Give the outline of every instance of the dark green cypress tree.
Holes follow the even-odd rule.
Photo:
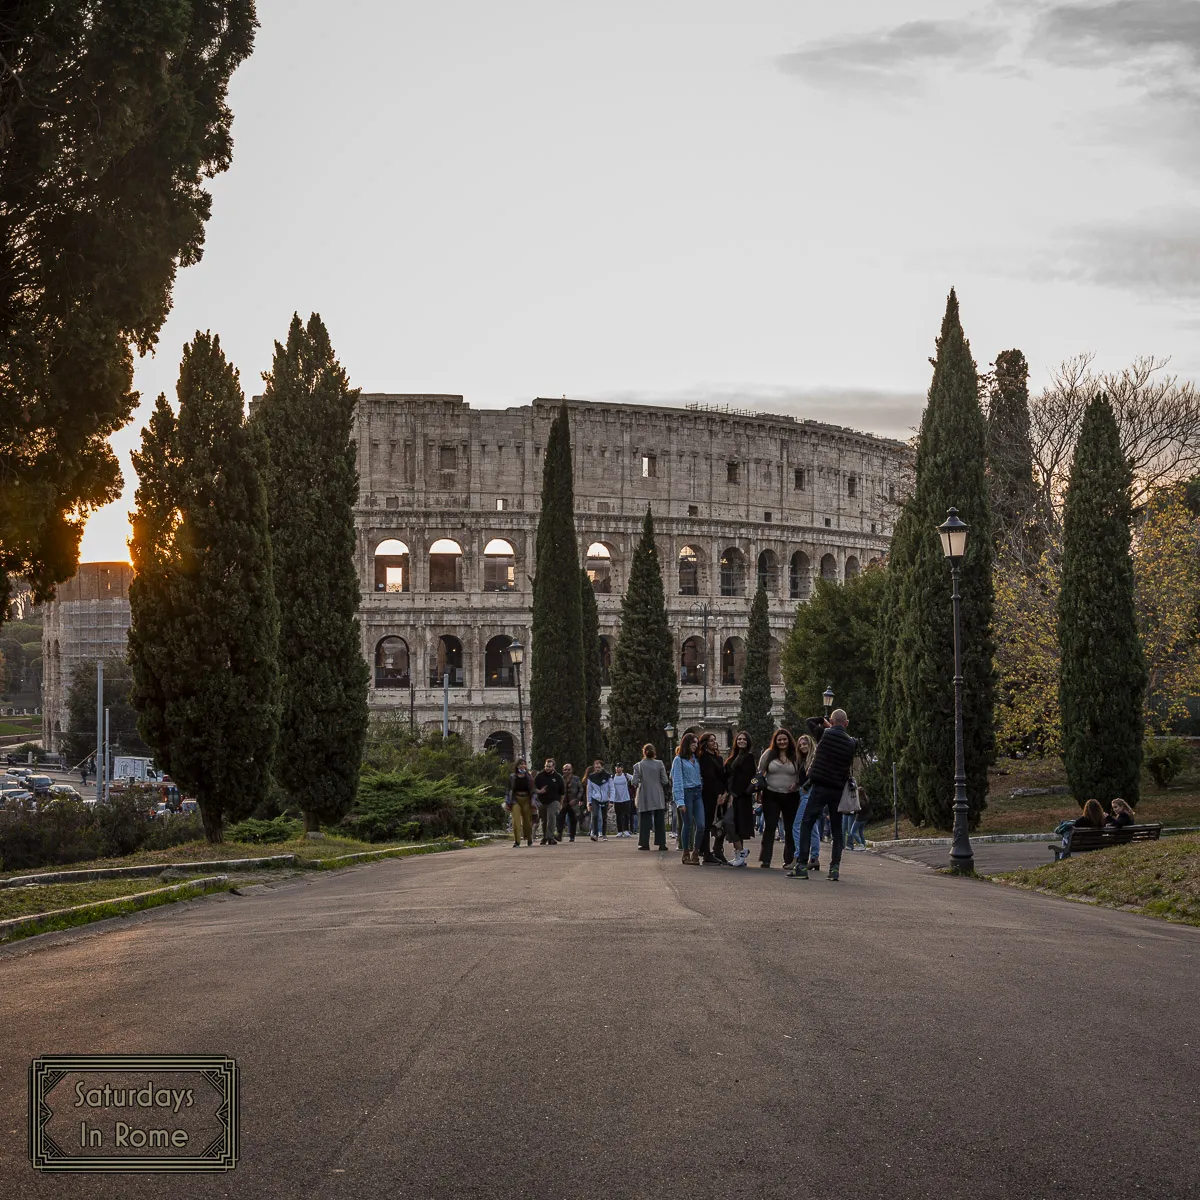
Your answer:
[[[957,297],[951,290],[937,346],[933,377],[920,431],[914,493],[906,504],[903,555],[909,560],[901,567],[896,609],[885,613],[885,620],[894,621],[896,654],[886,685],[892,702],[901,688],[900,771],[906,787],[915,792],[915,801],[905,797],[934,828],[951,828],[955,764],[954,741],[953,634],[950,568],[943,554],[937,528],[954,506],[971,531],[961,573],[964,698],[964,748],[971,827],[976,826],[986,803],[988,765],[994,760],[994,643],[991,631],[993,602],[993,547],[986,475],[985,424],[979,403],[977,370],[960,323]]]
[[[1028,400],[1028,365],[1022,351],[1014,349],[1001,352],[996,358],[991,385],[986,427],[988,478],[994,542],[998,553],[1007,548],[1012,549],[1021,561],[1036,561],[1041,547],[1029,544],[1036,501]]]
[[[1098,395],[1088,404],[1081,426],[1065,500],[1062,584],[1059,600],[1060,692],[1065,766],[1072,791],[1080,805],[1092,797],[1106,804],[1118,795],[1136,806],[1139,794],[1146,671],[1137,628],[1130,537],[1132,517],[1130,468],[1121,448],[1118,426],[1108,397]]]
[[[268,788],[278,724],[277,665],[278,612],[274,589],[266,496],[262,476],[266,453],[260,433],[246,422],[237,372],[225,359],[217,337],[200,333],[184,351],[178,387],[179,413],[176,418],[161,395],[134,462],[140,478],[133,515],[130,656],[134,683],[131,699],[139,714],[139,731],[183,792],[198,798],[208,839],[221,841],[223,820],[244,818],[263,798]]]
[[[544,460],[541,511],[536,538],[536,564],[533,594],[530,700],[533,763],[537,764],[549,757],[578,764],[586,760],[586,708],[581,596],[579,581],[580,566],[574,520],[573,477],[568,409],[564,402],[550,429]]]
[[[772,700],[769,673],[770,638],[767,592],[760,582],[751,607],[747,637],[745,666],[740,697],[740,708],[737,720],[738,728],[746,730],[750,734],[752,746],[767,747],[775,728],[772,712]]]
[[[644,743],[653,742],[661,757],[668,758],[671,747],[666,727],[678,723],[678,690],[671,633],[667,618],[662,578],[655,540],[652,512],[648,507],[644,520],[643,532],[633,556],[628,586],[622,602],[621,627],[612,665],[609,705],[610,754],[627,764],[639,761]]]
[[[592,584],[585,567],[580,571],[581,579],[582,638],[583,644],[585,679],[586,750],[588,764],[605,757],[604,737],[601,716],[601,685],[602,667],[601,662],[598,606]]]
[[[367,725],[368,667],[362,653],[359,620],[360,585],[354,562],[356,540],[353,511],[358,499],[358,478],[352,434],[358,390],[351,390],[320,317],[313,313],[306,328],[294,314],[285,347],[276,342],[273,365],[254,417],[269,445],[269,465],[266,475],[275,588],[280,614],[279,661],[281,708],[275,775],[290,800],[303,811],[307,830],[344,817],[355,800]]]

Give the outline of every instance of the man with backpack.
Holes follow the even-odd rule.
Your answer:
[[[818,745],[807,773],[811,789],[802,824],[799,845],[808,846],[814,824],[829,812],[833,849],[828,879],[838,881],[843,848],[842,822],[838,809],[858,748],[858,741],[847,734],[848,716],[843,709],[835,709],[828,719],[812,718],[805,722]],[[788,878],[808,879],[809,873],[803,855],[798,853]]]

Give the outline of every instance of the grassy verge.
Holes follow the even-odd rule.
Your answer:
[[[0,889],[0,920],[33,914],[90,903],[99,903],[128,897],[162,888],[165,884],[159,877],[102,880],[63,884],[38,885]]]
[[[1007,884],[1124,909],[1172,921],[1200,926],[1200,836],[1186,835],[1149,843],[1138,843],[1074,856],[1061,863],[1007,873],[990,877]]]

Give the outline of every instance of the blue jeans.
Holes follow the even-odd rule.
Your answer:
[[[793,827],[793,840],[797,847],[799,852],[801,828],[811,789],[806,789],[801,794],[801,799]],[[814,824],[810,840],[811,844],[809,862],[819,862],[820,850],[820,829],[818,824]]]
[[[866,843],[864,834],[865,828],[865,822],[861,820],[858,814],[853,814],[853,821],[850,832],[848,844],[852,847],[856,842],[866,848]]]
[[[702,842],[706,819],[701,787],[686,787],[684,799],[681,849],[687,850],[698,849]]]
[[[851,832],[856,816],[852,813],[841,814],[842,818],[843,841],[848,846],[852,844],[851,839]]]
[[[605,834],[606,802],[592,800],[590,804],[592,821],[591,826],[591,836],[596,837]]]

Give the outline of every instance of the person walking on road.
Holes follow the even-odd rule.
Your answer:
[[[795,857],[795,845],[793,828],[800,801],[800,789],[807,779],[805,767],[791,733],[785,729],[778,729],[773,737],[771,744],[759,759],[758,772],[766,777],[766,789],[763,794],[764,829],[760,846],[760,866],[767,869],[771,867],[776,830],[782,816],[784,832],[784,868],[790,867]]]
[[[519,847],[523,835],[529,847],[533,845],[533,781],[527,769],[525,759],[518,759],[515,768],[508,781],[508,793],[512,808],[514,847]]]
[[[859,805],[859,810],[851,815],[852,822],[846,844],[848,850],[866,850],[865,829],[869,819],[870,805],[868,796],[864,788],[859,784],[856,792]]]
[[[697,754],[698,740],[694,734],[684,733],[671,767],[671,780],[676,803],[683,810],[679,845],[682,851],[682,863],[686,865],[700,865],[699,851],[702,843],[704,820],[703,783]]]
[[[838,811],[843,791],[849,779],[859,743],[847,733],[848,717],[844,710],[836,708],[828,719],[810,718],[805,722],[818,742],[809,773],[811,790],[801,828],[801,845],[806,845],[815,824],[827,813],[830,819],[832,852],[828,879],[838,881],[843,850],[842,826]],[[804,879],[809,877],[807,866],[798,859],[789,877]]]
[[[607,807],[612,797],[611,778],[605,769],[601,760],[596,759],[587,775],[587,801],[592,814],[591,831],[591,841],[606,840],[605,824]]]
[[[614,771],[611,781],[613,805],[617,827],[617,838],[632,838],[630,777],[626,774],[622,763],[618,762],[614,767]]]
[[[540,845],[557,845],[557,817],[565,786],[563,776],[557,771],[555,759],[546,758],[543,770],[534,777],[534,788],[540,805],[543,834]]]
[[[580,817],[586,805],[586,793],[584,784],[574,772],[572,764],[565,762],[562,773],[564,794],[557,821],[557,837],[561,841],[565,826],[569,831],[569,841],[574,842]]]
[[[726,775],[724,763],[721,758],[716,734],[711,732],[701,735],[699,760],[702,782],[702,799],[705,817],[705,823],[699,848],[702,863],[710,865],[729,865],[723,853],[724,831],[720,824],[716,823],[719,808],[726,791]]]
[[[729,803],[733,806],[734,838],[735,855],[731,865],[735,867],[746,867],[750,851],[743,844],[755,834],[754,796],[750,789],[756,770],[756,760],[748,733],[740,730],[735,737],[732,749],[725,761],[726,786]]]
[[[635,766],[631,780],[638,812],[640,816],[638,849],[648,851],[651,828],[653,826],[655,845],[660,852],[667,852],[665,812],[670,780],[664,764],[659,760],[653,743],[646,743],[643,747],[643,757]]]

